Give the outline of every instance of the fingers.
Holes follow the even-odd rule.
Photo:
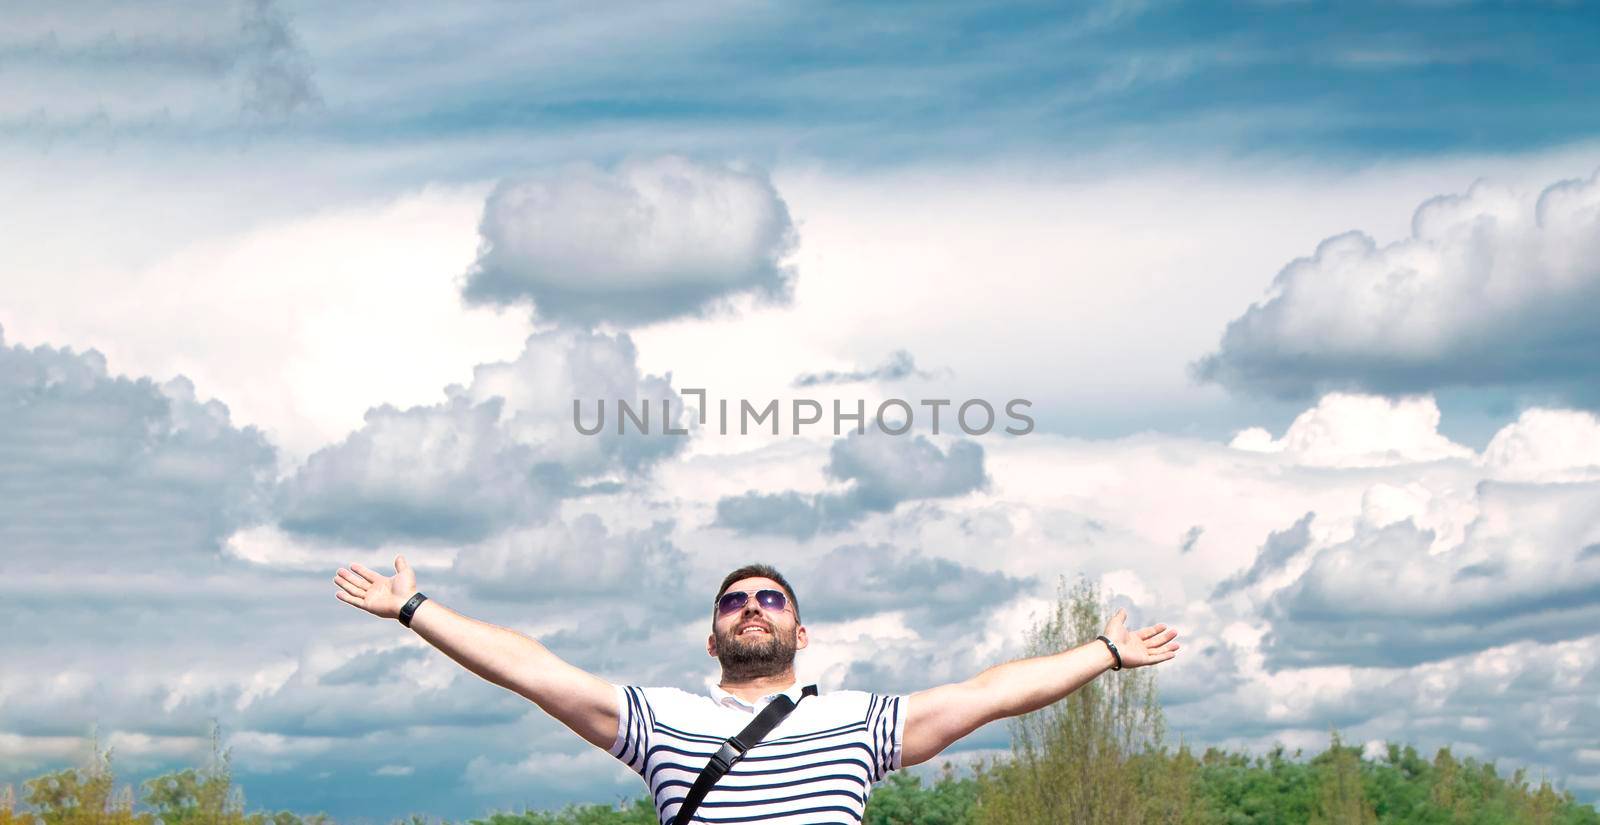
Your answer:
[[[1164,624],[1158,624],[1140,630],[1135,633],[1135,637],[1146,643],[1147,647],[1153,648],[1165,644],[1177,636],[1177,629],[1169,628]]]
[[[349,568],[370,583],[374,583],[385,577],[357,563],[352,563]]]
[[[345,569],[341,568],[334,579],[334,582],[352,595],[360,597],[364,595],[371,584]]]
[[[1146,640],[1146,650],[1152,653],[1170,650],[1177,650],[1179,646],[1174,640],[1176,634],[1176,630],[1170,630],[1150,640]]]
[[[1143,667],[1160,663],[1174,658],[1179,647],[1174,643],[1164,648],[1146,650],[1142,661],[1138,662],[1134,667]]]
[[[1180,644],[1174,640],[1177,634],[1177,629],[1168,628],[1145,639],[1141,660],[1135,667],[1152,665],[1172,659],[1180,648]],[[1151,628],[1139,631],[1141,635]],[[1156,627],[1164,627],[1163,624]]]
[[[339,600],[357,607],[363,607],[362,600],[347,593],[341,590],[336,590],[335,595]]]
[[[396,555],[394,562],[394,566],[397,573],[401,573],[411,568],[409,564],[406,560],[403,555]]]
[[[1140,629],[1137,633],[1138,638],[1142,640],[1148,640],[1156,634],[1166,629],[1166,625],[1162,624],[1157,624],[1152,626]]]

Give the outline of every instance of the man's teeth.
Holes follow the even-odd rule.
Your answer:
[[[754,632],[765,633],[766,631],[764,628],[752,626],[745,629],[741,631],[741,635],[750,634],[748,633]]]

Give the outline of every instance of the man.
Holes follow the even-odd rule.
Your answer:
[[[708,697],[674,689],[614,685],[565,662],[536,641],[512,630],[471,619],[429,599],[410,605],[409,627],[431,644],[484,679],[522,695],[589,742],[609,752],[641,774],[650,789],[661,823],[672,823],[683,799],[711,755],[780,693],[798,702],[793,711],[718,782],[695,813],[693,822],[860,823],[871,785],[890,771],[925,762],[982,725],[1050,705],[1110,668],[1139,668],[1174,658],[1176,630],[1159,624],[1130,632],[1121,609],[1106,624],[1104,637],[1063,652],[994,666],[971,679],[897,697],[842,689],[804,698],[795,677],[794,656],[809,644],[792,587],[776,569],[751,564],[727,575],[714,600],[707,652],[722,664],[722,679]],[[417,592],[415,574],[402,555],[395,558],[395,576],[384,576],[356,563],[337,571],[335,597],[382,618],[398,618]]]

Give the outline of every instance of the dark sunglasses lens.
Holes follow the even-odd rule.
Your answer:
[[[761,590],[756,595],[758,604],[765,609],[775,612],[782,612],[786,606],[786,598],[782,592],[774,590]]]
[[[748,594],[743,592],[731,592],[722,596],[718,602],[718,609],[720,614],[727,614],[742,609],[748,600]]]

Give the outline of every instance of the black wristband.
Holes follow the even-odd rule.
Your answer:
[[[1104,635],[1100,635],[1095,638],[1102,641],[1106,644],[1113,656],[1115,663],[1111,670],[1117,671],[1121,670],[1123,666],[1119,651],[1115,645],[1109,638]]]
[[[409,628],[414,614],[422,602],[428,598],[419,591],[410,598],[400,610],[397,618],[402,625]]]

